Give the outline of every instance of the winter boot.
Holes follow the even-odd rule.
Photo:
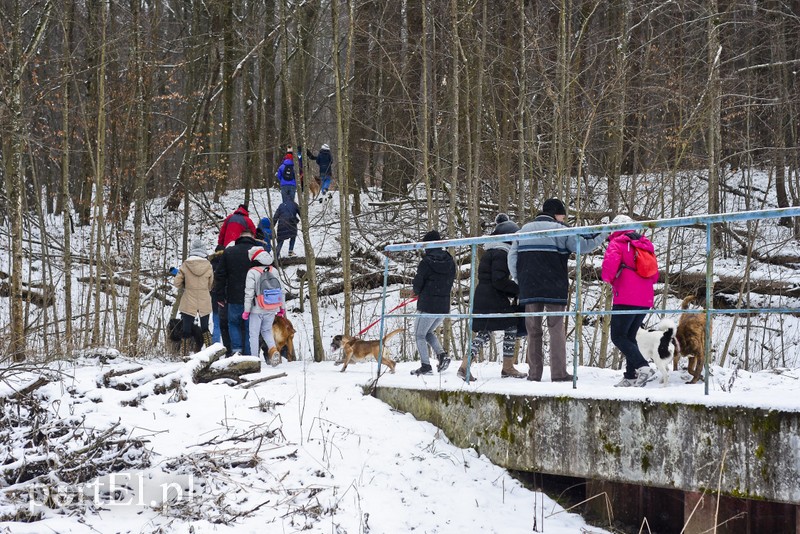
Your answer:
[[[513,357],[503,357],[503,364],[501,372],[501,377],[504,378],[510,377],[515,378],[525,378],[527,377],[526,373],[521,372],[516,369],[513,365]]]
[[[457,372],[457,376],[463,380],[467,382],[467,369],[468,369],[466,357],[462,362],[462,363]],[[473,373],[470,370],[469,377],[469,382],[473,382],[477,380]]]
[[[190,353],[190,338],[182,338],[180,348],[180,355],[184,360],[187,359]]]
[[[411,372],[412,375],[418,375],[416,376],[427,375],[431,375],[433,374],[431,365],[430,364],[426,364],[422,363],[419,369],[412,371]]]
[[[268,362],[271,366],[275,367],[281,363],[281,357],[279,352],[276,347],[270,347],[268,353]]]
[[[437,355],[438,364],[437,367],[437,371],[441,373],[442,372],[447,369],[451,361],[451,359],[447,355],[447,353],[443,352]]]
[[[208,331],[206,331],[202,333],[203,341],[205,347],[209,347],[213,344],[212,339],[211,333]]]

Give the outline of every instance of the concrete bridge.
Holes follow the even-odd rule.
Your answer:
[[[461,447],[472,447],[495,463],[512,470],[584,479],[585,499],[604,492],[609,496],[615,520],[638,527],[646,516],[651,530],[661,532],[680,532],[685,524],[687,534],[709,531],[716,526],[716,532],[800,533],[800,412],[686,403],[523,395],[464,391],[449,391],[380,386],[375,395],[399,411],[405,411],[442,429],[451,441]],[[598,524],[609,523],[604,499],[593,499],[584,512],[597,516]]]

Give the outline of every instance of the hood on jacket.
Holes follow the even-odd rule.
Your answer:
[[[433,271],[440,274],[445,274],[449,272],[450,266],[453,260],[449,253],[444,248],[435,248],[431,249],[426,249],[425,259],[428,263]]]
[[[213,269],[209,261],[204,258],[197,257],[193,257],[188,259],[184,262],[184,266],[190,271],[193,276],[199,277],[203,276],[208,272],[213,270]]]
[[[273,264],[273,257],[271,253],[267,251],[261,246],[256,246],[250,248],[248,252],[248,256],[251,262],[255,264],[260,265],[267,266]]]

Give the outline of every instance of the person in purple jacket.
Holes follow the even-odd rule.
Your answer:
[[[294,201],[297,185],[294,163],[294,156],[292,147],[288,147],[286,153],[276,174],[280,187],[282,202]]]
[[[644,236],[632,230],[614,231],[609,237],[609,242],[602,264],[602,279],[612,286],[612,311],[621,310],[646,310],[652,308],[654,301],[654,285],[658,279],[658,273],[646,278],[639,275],[635,268],[635,259],[637,248],[654,252],[653,244]],[[626,357],[626,368],[622,380],[615,387],[644,386],[649,380],[655,377],[655,372],[642,355],[636,340],[636,335],[645,318],[645,313],[637,314],[614,314],[611,318],[611,341]],[[618,215],[611,223],[629,223],[634,221],[626,215]]]

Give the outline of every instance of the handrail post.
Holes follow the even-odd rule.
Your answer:
[[[389,257],[387,253],[385,260],[384,275],[382,294],[381,315],[379,333],[380,337],[379,346],[379,353],[377,369],[377,374],[375,383],[375,387],[377,387],[377,381],[380,376],[382,356],[384,345],[385,319],[386,303],[386,297],[388,282],[389,261]]]
[[[581,274],[580,255],[580,239],[576,239],[576,272],[575,276],[576,284],[575,315],[575,333],[573,355],[573,389],[577,389],[577,378],[578,362],[579,344],[582,330],[581,311],[582,302],[581,297],[581,285],[582,279]],[[552,366],[551,373],[552,375]]]
[[[473,244],[471,246],[471,259],[470,282],[469,312],[468,325],[469,347],[467,357],[466,385],[470,385],[471,381],[471,359],[472,353],[471,349],[472,345],[472,331],[473,319],[472,315],[474,311],[474,297],[476,282],[476,259],[477,245]]]
[[[713,296],[712,292],[713,276],[712,233],[712,224],[707,222],[706,229],[706,293],[705,298],[706,302],[705,309],[706,318],[704,348],[705,355],[704,362],[704,391],[705,395],[709,395],[709,383],[710,379],[709,370],[709,361],[711,358],[710,347],[711,349],[711,309],[713,306]]]

